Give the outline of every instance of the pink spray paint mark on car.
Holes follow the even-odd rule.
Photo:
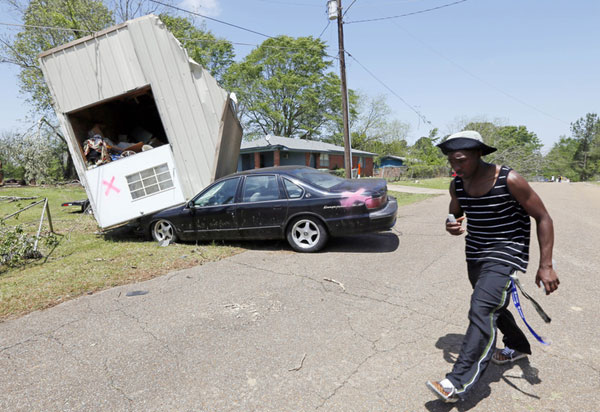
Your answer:
[[[343,199],[341,201],[341,205],[345,207],[350,207],[354,206],[356,202],[363,203],[367,200],[370,196],[361,195],[365,192],[365,188],[361,188],[355,192],[343,192],[342,195]]]

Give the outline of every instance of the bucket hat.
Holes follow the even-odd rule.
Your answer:
[[[467,130],[450,135],[445,141],[437,145],[445,155],[450,152],[459,150],[480,149],[482,150],[482,155],[486,155],[496,151],[496,148],[489,146],[484,143],[479,132]]]

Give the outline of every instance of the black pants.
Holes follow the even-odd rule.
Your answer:
[[[471,305],[469,313],[469,325],[457,360],[452,371],[446,376],[456,388],[458,396],[463,396],[478,380],[488,365],[495,348],[496,340],[496,326],[504,334],[503,341],[506,346],[528,354],[531,353],[530,345],[525,336],[516,323],[514,318],[507,308],[510,302],[510,275],[514,270],[511,266],[490,262],[468,264],[469,279],[474,289],[471,298]]]

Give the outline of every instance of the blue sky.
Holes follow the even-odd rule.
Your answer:
[[[438,127],[443,134],[455,131],[467,120],[497,120],[505,124],[523,125],[538,135],[547,150],[563,135],[570,136],[570,123],[590,112],[600,113],[600,52],[596,43],[600,37],[600,1],[535,0],[469,0],[449,7],[396,19],[359,23],[353,21],[401,15],[447,4],[457,0],[369,0],[343,0],[344,9],[348,8],[344,28],[346,50],[360,63],[346,57],[348,86],[368,96],[386,95],[394,118],[411,125],[409,142],[427,133],[433,127]],[[329,55],[337,55],[337,28],[334,20],[327,28],[326,0],[184,0],[179,6],[268,35],[319,36],[329,44]],[[18,121],[28,114],[28,107],[18,91],[16,69],[6,64],[0,64],[0,131],[21,129],[28,124]],[[237,43],[261,44],[265,37],[207,20],[206,27],[216,35]],[[236,58],[241,59],[251,50],[252,46],[236,45]],[[2,22],[16,23],[15,18],[3,13]],[[425,124],[413,110],[422,114],[432,125]],[[0,25],[0,33],[15,30]],[[367,68],[378,80],[365,71],[361,65]],[[331,70],[340,73],[336,63]]]

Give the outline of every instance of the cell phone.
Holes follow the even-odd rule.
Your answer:
[[[457,221],[454,215],[449,213],[447,218],[450,223],[456,223]]]

